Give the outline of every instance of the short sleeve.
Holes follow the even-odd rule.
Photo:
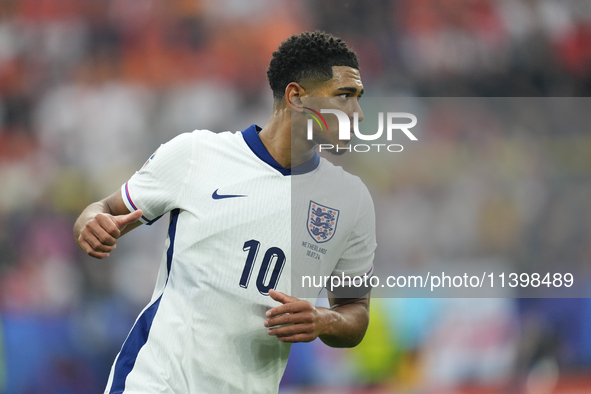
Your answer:
[[[191,167],[192,153],[192,133],[184,133],[162,145],[158,149],[146,162],[143,167],[132,176],[121,188],[122,198],[130,212],[140,209],[144,212],[140,220],[143,224],[151,224],[166,213],[178,207],[178,199],[181,194],[186,179]]]
[[[340,276],[344,275],[350,277],[358,276],[363,277],[364,275],[371,276],[373,271],[373,263],[376,245],[375,220],[375,211],[373,201],[365,185],[362,185],[363,192],[359,199],[360,203],[356,223],[352,229],[346,242],[345,249],[332,274],[334,276]]]

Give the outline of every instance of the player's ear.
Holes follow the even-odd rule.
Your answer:
[[[291,82],[291,83],[287,85],[285,92],[286,101],[289,107],[293,110],[297,112],[302,113],[304,108],[304,106],[300,97],[307,96],[305,89],[295,82]]]

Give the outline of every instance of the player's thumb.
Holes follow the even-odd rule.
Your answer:
[[[125,215],[115,216],[114,219],[115,223],[120,230],[121,230],[127,225],[138,221],[143,214],[143,210],[138,210]]]

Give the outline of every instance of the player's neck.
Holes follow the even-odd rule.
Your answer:
[[[309,160],[313,155],[315,151],[307,140],[301,141],[295,138],[292,139],[291,130],[291,117],[289,109],[279,109],[275,108],[267,123],[259,133],[259,137],[269,153],[282,167],[287,168],[295,167]]]

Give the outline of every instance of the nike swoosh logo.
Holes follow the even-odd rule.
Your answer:
[[[212,198],[216,200],[229,198],[246,197],[248,196],[244,195],[219,195],[218,192],[219,189],[218,189],[212,194]]]

